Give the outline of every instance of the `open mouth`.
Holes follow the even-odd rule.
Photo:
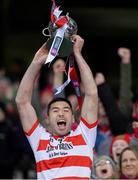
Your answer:
[[[103,169],[101,170],[102,174],[106,174],[107,173],[107,169]]]
[[[61,120],[57,122],[57,124],[60,129],[64,129],[66,126],[66,122],[63,120]]]
[[[119,157],[120,155],[120,153],[116,153],[116,156]]]

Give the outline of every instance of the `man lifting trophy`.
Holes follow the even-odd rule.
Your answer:
[[[81,179],[90,179],[92,164],[93,166],[93,149],[95,144],[97,129],[97,122],[98,100],[97,87],[91,70],[82,55],[82,49],[84,45],[84,40],[78,35],[76,35],[77,29],[77,25],[68,15],[64,16],[60,16],[61,12],[58,7],[56,7],[54,0],[51,15],[51,21],[48,27],[50,34],[50,39],[39,48],[25,73],[19,86],[16,98],[16,103],[24,131],[33,151],[36,163],[37,179],[55,180],[72,179],[76,180]],[[44,63],[46,64],[51,62],[55,57],[60,55],[67,48],[66,45],[70,45],[70,51],[65,51],[68,53],[63,56],[69,56],[73,54],[79,70],[82,85],[84,88],[84,95],[79,118],[79,123],[76,129],[72,130],[72,125],[74,121],[74,110],[71,103],[68,99],[59,97],[53,99],[49,102],[45,116],[45,119],[48,129],[44,128],[38,118],[35,108],[32,103],[32,97],[35,81],[37,78]],[[78,81],[72,61],[72,56],[69,61],[70,63],[68,74],[68,79],[70,78],[76,88],[77,93],[78,91]]]

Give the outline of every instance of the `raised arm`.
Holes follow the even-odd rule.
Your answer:
[[[98,94],[101,101],[103,105],[109,120],[110,127],[113,135],[117,135],[125,133],[130,131],[131,127],[128,126],[129,120],[120,110],[118,106],[115,98],[111,89],[111,88],[105,79],[104,75],[101,73],[97,73],[96,76],[95,80],[98,88]]]
[[[131,75],[131,53],[130,49],[124,47],[120,47],[117,52],[121,59],[120,68],[120,94],[119,92],[120,98],[119,100],[120,104],[120,109],[127,117],[131,117],[132,113],[132,99],[131,82],[132,84]]]
[[[89,124],[90,124],[94,123],[97,119],[98,100],[97,89],[93,76],[93,75],[90,68],[84,59],[81,53],[82,48],[84,44],[84,40],[79,36],[78,35],[74,35],[73,38],[74,44],[73,49],[76,61],[80,72],[81,80],[82,84],[84,88],[84,100],[82,106],[81,112],[81,116],[87,120]]]
[[[32,105],[31,103],[32,95],[33,88],[34,84],[36,78],[39,73],[39,72],[47,57],[48,52],[46,48],[46,44],[44,44],[36,53],[32,61],[24,75],[19,87],[16,98],[17,107],[19,112],[20,117],[23,127],[24,131],[28,132],[30,130],[37,119],[37,116],[35,110]]]

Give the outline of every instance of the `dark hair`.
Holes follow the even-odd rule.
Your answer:
[[[47,115],[49,115],[49,111],[51,106],[53,103],[63,101],[67,103],[70,107],[72,112],[73,112],[72,107],[72,106],[69,100],[61,97],[56,97],[58,98],[54,98],[53,101],[52,99],[48,105],[47,110]]]

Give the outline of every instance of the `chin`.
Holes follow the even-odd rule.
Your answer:
[[[64,136],[68,135],[70,131],[65,131],[61,132],[60,130],[59,135],[60,136]]]

